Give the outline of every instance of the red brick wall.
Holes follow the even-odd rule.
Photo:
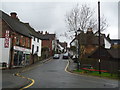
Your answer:
[[[50,50],[50,54],[52,57],[52,40],[42,40],[42,49],[44,47],[48,47]]]
[[[13,43],[13,45],[15,46],[15,45],[20,46],[25,48],[31,48],[31,38],[27,37],[27,36],[24,36],[20,34],[12,31],[13,31],[10,27],[5,21],[0,19],[0,26],[2,26],[2,28],[0,29],[1,31],[0,31],[0,38],[4,38],[5,37],[5,32],[6,32],[6,30],[9,30],[10,31],[10,38],[12,38],[13,39],[13,42],[12,43]],[[17,37],[20,37],[20,45],[18,45],[16,44],[16,39]],[[25,44],[23,45],[23,39],[25,39]],[[29,43],[30,45],[28,46],[28,39],[30,41]],[[23,36],[23,37],[21,38],[21,36]],[[2,29],[2,30],[1,29]],[[16,38],[15,37],[16,37]]]
[[[12,31],[10,27],[5,23],[7,22],[4,22],[4,21],[0,19],[0,38],[4,38],[5,36],[5,31],[8,30],[10,31],[10,35],[11,34],[11,30]]]

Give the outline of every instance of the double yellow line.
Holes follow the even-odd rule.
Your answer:
[[[69,60],[66,61],[68,62],[65,68],[65,72],[66,72],[73,75],[81,76],[83,75],[78,75],[80,74],[70,72],[68,69],[70,62]]]
[[[32,82],[28,85],[18,90],[23,90],[30,87],[31,86],[36,82],[32,79],[30,78],[28,78],[23,76],[18,73],[16,73],[15,76],[17,76],[31,81]]]
[[[30,78],[25,77],[21,75],[19,74],[21,73],[16,73],[15,75],[22,78],[26,79],[31,81],[32,82],[28,85],[18,90],[23,90],[32,86],[35,82],[35,80]],[[28,69],[21,71],[23,72],[27,71],[33,68],[28,68]],[[52,60],[49,60],[45,62],[50,62]],[[41,65],[36,65],[38,66],[32,67],[34,68],[39,66]]]

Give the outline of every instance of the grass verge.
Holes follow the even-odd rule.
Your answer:
[[[118,74],[113,74],[106,72],[101,72],[101,73],[100,75],[98,71],[92,71],[80,70],[74,70],[73,72],[81,74],[84,74],[93,76],[97,76],[107,78],[115,79],[119,79]]]

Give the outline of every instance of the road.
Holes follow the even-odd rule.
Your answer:
[[[71,74],[65,71],[65,68],[68,62],[67,60],[63,60],[62,58],[58,59],[55,59],[41,65],[39,65],[36,67],[23,73],[20,74],[26,77],[32,78],[35,82],[31,87],[28,88],[113,88],[118,86],[116,85],[118,85],[116,80],[102,79],[98,77],[93,77],[81,75],[77,75]]]

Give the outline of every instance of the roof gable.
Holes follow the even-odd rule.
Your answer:
[[[21,22],[18,20],[11,17],[2,11],[0,9],[0,13],[3,15],[0,15],[0,19],[1,18],[10,26],[12,30],[25,36],[30,37],[32,37],[30,35],[31,33],[27,27]]]

